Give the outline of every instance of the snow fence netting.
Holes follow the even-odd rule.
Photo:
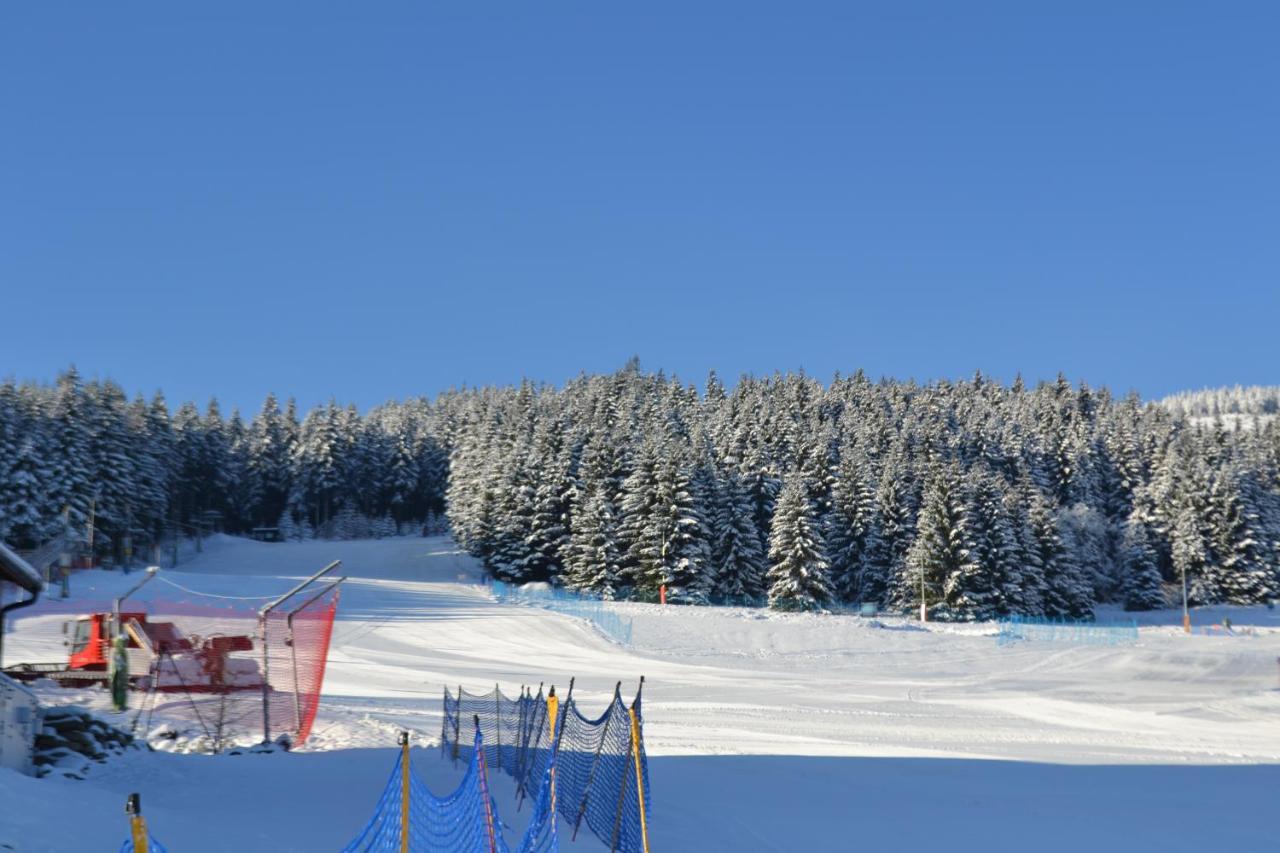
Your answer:
[[[599,631],[621,645],[630,646],[633,632],[632,620],[621,616],[607,607],[603,600],[588,594],[557,587],[518,586],[494,579],[490,587],[492,595],[501,603],[535,606],[591,622]]]
[[[286,734],[295,746],[304,743],[309,736],[318,708],[339,594],[338,586],[332,585],[314,594],[300,596],[301,600],[286,602],[285,606],[270,612],[263,618],[261,628],[266,650],[267,712],[264,716],[264,741]]]
[[[419,853],[544,853],[559,850],[555,813],[552,805],[555,795],[555,763],[549,763],[540,784],[540,793],[526,831],[515,848],[508,846],[502,834],[502,821],[488,787],[488,766],[482,732],[476,728],[465,776],[457,788],[446,796],[436,798],[407,765],[408,748],[402,748],[386,785],[375,807],[374,815],[358,837],[344,848],[344,853],[400,853],[407,839],[407,849]]]
[[[1105,622],[1048,617],[1009,615],[998,619],[997,644],[1002,646],[1021,641],[1055,642],[1079,645],[1106,646],[1132,645],[1138,643],[1139,635],[1136,620]]]
[[[573,838],[584,825],[612,850],[628,853],[644,853],[645,828],[651,806],[647,761],[644,749],[640,690],[629,708],[621,699],[619,683],[609,705],[599,717],[584,717],[573,698],[571,685],[568,697],[558,705],[554,729],[541,687],[536,695],[523,688],[518,699],[507,697],[498,686],[486,694],[471,694],[459,688],[457,695],[445,688],[442,749],[457,761],[472,758],[465,736],[467,721],[478,718],[488,765],[503,770],[517,782],[520,798],[540,799],[542,782],[553,762],[556,769],[555,806]]]
[[[275,740],[285,735],[294,747],[307,741],[319,704],[332,629],[338,602],[338,586],[331,585],[310,595],[301,595],[263,616],[260,607],[266,599],[255,597],[216,596],[192,590],[162,577],[166,584],[165,597],[136,597],[122,606],[122,629],[128,637],[134,734],[144,735],[164,727],[183,740],[201,740],[216,751],[232,744]],[[111,602],[89,603],[88,612],[111,612]]]

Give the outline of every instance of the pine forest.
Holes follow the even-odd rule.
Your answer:
[[[365,413],[333,402],[304,412],[270,395],[252,418],[186,402],[172,411],[163,396],[129,398],[117,384],[65,371],[54,384],[0,382],[0,538],[27,549],[93,518],[98,547],[117,560],[125,540],[138,548],[196,531],[274,528],[287,538],[385,536],[446,530],[500,580],[546,582],[606,598],[656,599],[661,588],[672,603],[741,603],[790,610],[831,609],[868,602],[895,612],[928,607],[931,618],[966,620],[1011,613],[1088,618],[1100,603],[1141,610],[1170,606],[1185,585],[1190,604],[1265,602],[1280,595],[1280,420],[1273,418],[1273,390],[1210,392],[1153,403],[1066,381],[1006,385],[980,375],[959,382],[872,381],[859,372],[823,383],[801,373],[742,378],[729,389],[712,373],[700,388],[633,363],[613,375],[582,375],[559,388],[534,384],[461,390],[379,406]]]

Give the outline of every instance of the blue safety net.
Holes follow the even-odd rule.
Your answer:
[[[503,825],[496,804],[489,792],[486,753],[482,733],[477,729],[471,748],[465,777],[453,792],[443,797],[434,796],[410,769],[409,777],[408,846],[413,853],[522,853],[545,853],[558,850],[556,821],[550,805],[556,786],[544,780],[545,796],[539,798],[525,834],[515,848],[508,847],[503,835]],[[387,783],[375,807],[374,815],[358,837],[344,848],[344,853],[399,853],[402,848],[404,784],[403,751],[397,758]],[[555,773],[555,766],[549,766],[546,773],[548,779]]]
[[[147,853],[167,853],[167,849],[148,833],[148,838]],[[137,849],[133,842],[133,838],[127,838],[120,849],[120,853],[135,853]]]
[[[640,694],[629,709],[616,689],[611,703],[599,717],[583,716],[571,694],[559,706],[554,730],[548,718],[548,703],[541,690],[535,695],[525,689],[513,700],[496,687],[487,694],[473,694],[460,690],[456,696],[445,688],[442,744],[446,754],[457,760],[472,760],[472,750],[461,736],[463,721],[478,719],[488,766],[499,767],[516,781],[521,802],[527,797],[540,804],[549,768],[555,765],[555,809],[574,838],[584,825],[612,850],[639,853],[644,849],[639,790],[636,781],[637,756],[644,793],[644,816],[647,821],[651,805],[647,760],[644,750]],[[639,740],[633,753],[631,710],[636,712]]]
[[[997,641],[998,645],[1007,645],[1020,641],[1034,641],[1099,646],[1135,645],[1139,638],[1137,623],[1133,620],[1105,622],[1059,618],[1010,615],[999,619]]]
[[[495,580],[491,584],[491,591],[497,601],[510,604],[519,604],[538,607],[588,621],[602,633],[623,646],[631,645],[633,631],[632,620],[620,615],[610,608],[600,599],[589,594],[562,588],[521,587]]]

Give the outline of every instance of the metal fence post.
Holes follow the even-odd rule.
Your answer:
[[[459,758],[460,718],[462,714],[462,687],[460,684],[457,699],[457,712],[455,716],[454,744],[453,751],[453,759],[456,764]]]

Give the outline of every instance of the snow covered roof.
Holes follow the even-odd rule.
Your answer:
[[[0,578],[16,584],[33,593],[38,592],[42,585],[40,574],[25,560],[0,541]]]

